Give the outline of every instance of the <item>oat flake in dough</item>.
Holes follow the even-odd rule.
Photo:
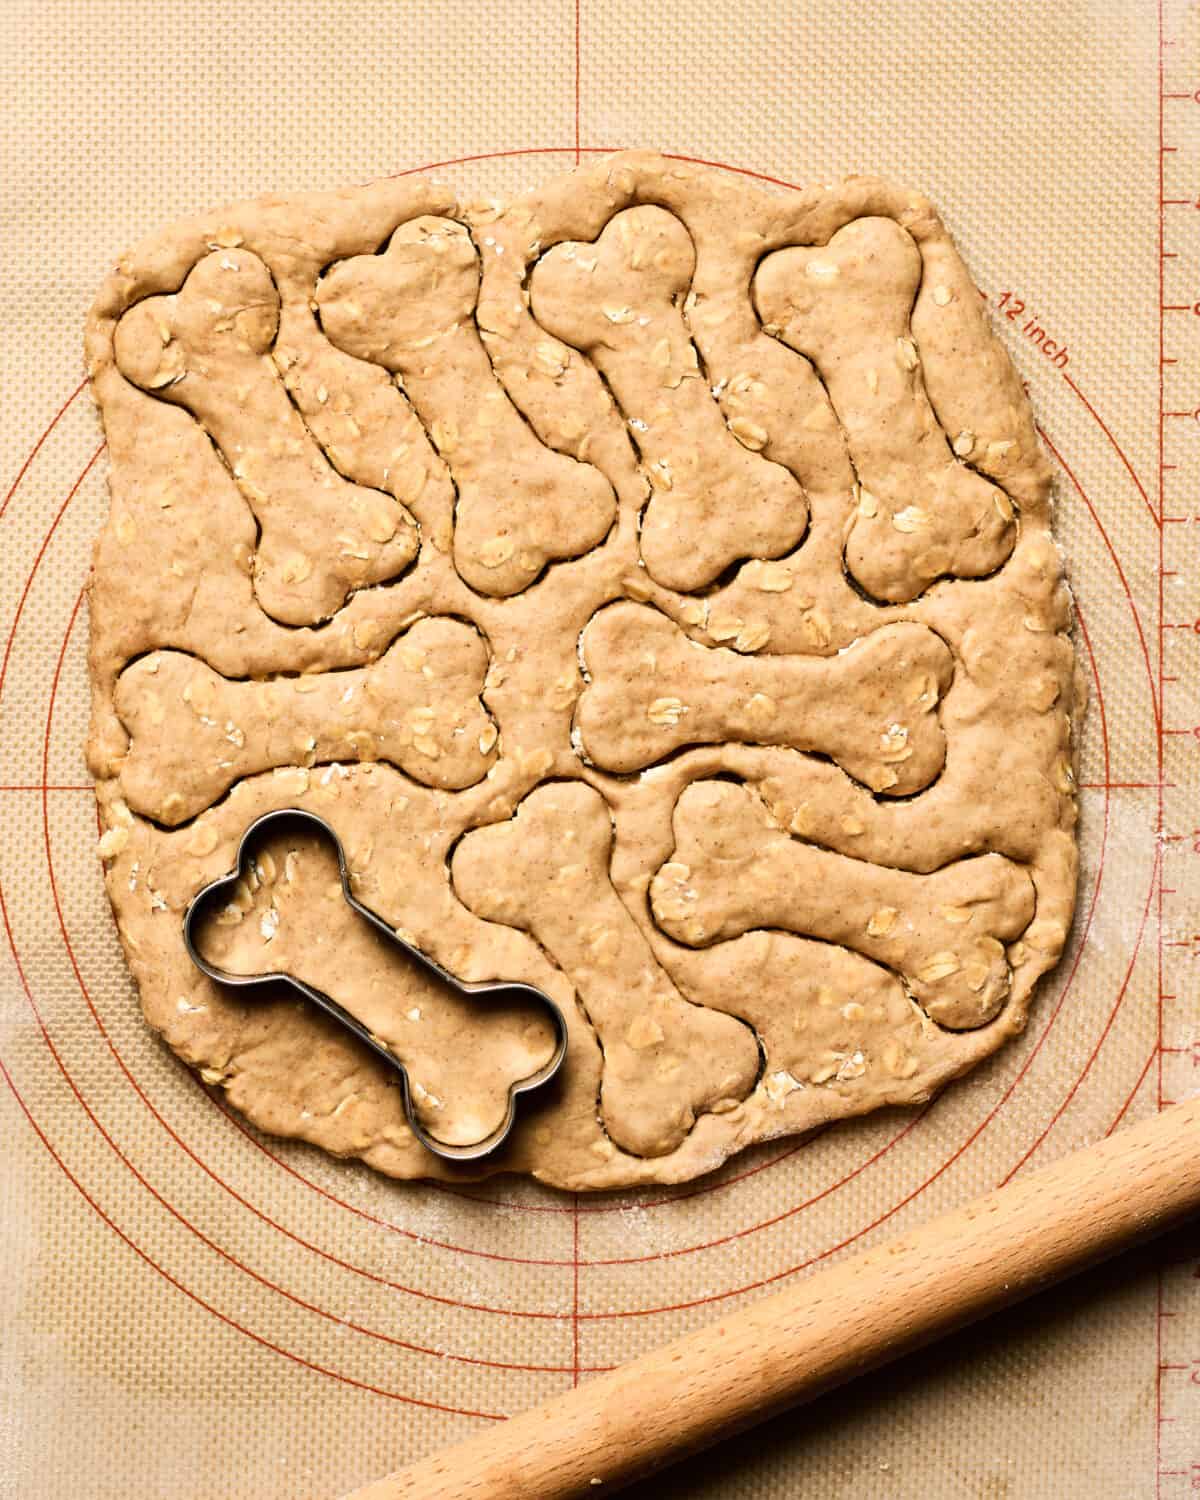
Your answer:
[[[191,965],[181,939],[181,912],[198,888],[230,869],[241,830],[270,807],[307,807],[331,821],[347,849],[359,898],[466,980],[525,979],[553,993],[569,1016],[569,1060],[554,1090],[526,1104],[504,1153],[473,1169],[521,1171],[574,1190],[687,1180],[756,1142],[890,1104],[919,1103],[1023,1028],[1036,979],[1058,960],[1071,919],[1077,873],[1072,723],[1082,703],[1060,556],[1049,531],[1049,475],[1024,394],[965,269],[928,200],[868,178],[784,194],[644,152],[591,164],[511,203],[459,203],[447,185],[409,178],[336,193],[262,199],[174,226],[121,259],[87,325],[88,366],[110,447],[112,500],[91,583],[93,716],[88,752],[101,806],[107,887],[149,1024],[257,1125],[403,1177],[465,1175],[425,1153],[407,1128],[388,1070],[287,993],[258,1000],[220,991]],[[274,952],[323,980],[405,1056],[429,1126],[466,1139],[500,1108],[506,1082],[546,1045],[539,1015],[452,1014],[420,978],[355,943],[318,851],[292,845],[260,857],[217,934],[239,963],[270,969]]]

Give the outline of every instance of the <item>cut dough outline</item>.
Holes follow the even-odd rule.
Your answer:
[[[855,509],[851,511],[842,552],[842,570],[847,582],[866,602],[880,608],[902,607],[916,602],[940,582],[962,583],[983,581],[1000,573],[1011,556],[1020,530],[1021,502],[997,477],[986,472],[978,463],[969,462],[969,455],[980,445],[973,443],[966,455],[958,451],[954,438],[925,385],[921,341],[913,327],[913,316],[926,285],[924,262],[905,311],[904,322],[907,340],[913,348],[911,372],[919,382],[919,391],[930,410],[956,466],[968,470],[999,490],[1006,498],[1012,513],[1007,519],[1013,527],[1013,544],[1000,554],[994,568],[970,574],[940,572],[902,600],[891,601],[877,597],[858,579],[845,556],[853,523],[868,491],[864,487],[846,427],[830,394],[828,381],[817,360],[785,341],[782,328],[772,326],[770,319],[764,318],[756,288],[760,271],[768,259],[793,248],[808,253],[829,249],[833,239],[863,221],[855,218],[841,225],[823,242],[800,244],[763,251],[750,278],[750,301],[763,334],[805,358],[822,390],[842,438],[846,458],[852,472]],[[905,236],[920,256],[920,247],[909,234]]]
[[[488,750],[479,749],[485,761],[477,777],[457,787],[447,783],[446,790],[463,790],[482,781],[502,752],[501,727],[486,701],[488,675],[494,658],[491,642],[475,622],[453,614],[423,615],[392,637],[374,659],[359,666],[336,666],[323,673],[282,673],[264,677],[227,678],[195,654],[156,647],[129,660],[117,675],[113,707],[128,738],[128,748],[122,762],[121,777],[136,751],[135,733],[114,701],[131,672],[142,664],[154,663],[152,676],[157,679],[163,657],[184,659],[216,678],[225,688],[254,686],[256,690],[281,688],[290,683],[294,692],[311,692],[355,673],[361,680],[363,697],[373,697],[371,672],[380,673],[389,653],[405,648],[428,655],[428,649],[409,644],[409,637],[424,624],[450,623],[464,627],[480,642],[488,661],[476,691],[467,704],[478,703],[486,725],[484,734],[490,742]],[[348,744],[346,754],[337,758],[319,755],[318,742],[313,745],[313,759],[296,760],[280,759],[235,773],[221,791],[196,810],[171,822],[153,814],[143,805],[134,809],[161,828],[183,828],[224,801],[236,784],[247,776],[290,769],[321,770],[349,763],[384,763],[417,785],[431,788],[441,785],[435,774],[422,778],[398,760],[381,753],[362,755],[353,744]],[[226,736],[239,735],[244,746],[244,734],[232,718],[225,726]],[[204,715],[199,722],[217,727],[217,722]],[[371,731],[351,729],[347,737]],[[308,682],[307,690],[299,685]]]
[[[728,774],[690,781],[677,798],[671,815],[675,844],[670,857],[651,878],[650,891],[651,916],[666,937],[691,947],[714,946],[757,930],[784,932],[845,948],[894,974],[912,1001],[937,1025],[950,1030],[971,1030],[994,1018],[1006,1003],[1011,981],[1006,945],[991,931],[968,931],[977,909],[1000,904],[1005,880],[1015,898],[1023,880],[1030,900],[1028,916],[1010,932],[1003,931],[1004,918],[998,910],[995,924],[1011,944],[1037,920],[1036,891],[1025,866],[994,852],[957,859],[923,875],[859,859],[876,883],[921,898],[953,873],[968,885],[984,864],[996,875],[995,892],[966,898],[967,892],[956,889],[954,899],[936,907],[944,940],[951,941],[950,923],[974,945],[967,957],[956,950],[932,950],[926,940],[924,957],[908,964],[910,936],[902,933],[909,905],[900,894],[895,907],[878,897],[860,935],[829,936],[829,925],[845,927],[841,906],[825,914],[823,932],[816,917],[792,927],[777,914],[761,921],[716,911],[721,925],[716,932],[699,923],[693,884],[696,852],[713,867],[730,861],[742,867],[754,858],[744,877],[752,880],[758,866],[773,858],[801,868],[806,864],[832,872],[854,864],[856,856],[825,852],[792,829],[778,827],[765,803],[749,785]],[[758,841],[752,851],[730,856],[705,850],[694,829],[686,831],[696,849],[681,845],[680,817],[685,816],[684,802],[724,783],[746,794],[745,814],[760,826]],[[995,958],[1004,960],[1004,973],[991,998],[986,995],[964,1015],[963,1005],[973,1003],[960,993],[957,1004],[933,988],[939,981],[963,974],[969,991],[979,993],[987,988]],[[736,834],[740,809],[719,828]],[[861,897],[861,890],[853,886],[843,898],[848,904]],[[680,890],[688,899],[670,909]],[[922,933],[910,930],[920,950]],[[781,880],[787,871],[774,870]]]
[[[613,777],[636,776],[703,744],[737,744],[791,748],[799,754],[833,762],[854,783],[874,796],[897,801],[918,797],[936,785],[945,763],[945,738],[939,717],[942,704],[954,687],[955,655],[939,632],[923,623],[904,619],[890,620],[845,644],[832,658],[798,653],[771,653],[760,657],[738,652],[725,643],[709,646],[691,636],[664,612],[627,598],[603,604],[592,616],[578,636],[578,653],[585,686],[577,698],[571,738],[583,762]],[[843,763],[851,757],[844,748],[841,756],[829,748],[831,743],[802,745],[794,738],[770,738],[766,734],[779,704],[763,692],[754,692],[741,712],[747,714],[756,699],[765,700],[767,719],[731,734],[728,715],[723,721],[724,735],[698,730],[693,734],[663,736],[672,742],[660,751],[643,752],[629,765],[614,764],[611,756],[602,761],[596,759],[594,734],[591,749],[579,719],[586,699],[590,705],[603,686],[599,673],[587,657],[586,635],[603,619],[618,611],[641,611],[654,630],[659,622],[680,631],[680,657],[696,662],[698,671],[733,674],[739,667],[752,677],[757,663],[784,683],[787,672],[807,661],[813,671],[846,662],[855,653],[854,669],[895,641],[902,630],[913,641],[920,630],[945,652],[949,667],[944,688],[931,668],[925,670],[931,686],[893,713],[908,718],[913,709],[936,716],[943,752],[934,771],[917,784],[897,790],[900,778],[888,769],[889,758],[900,763],[912,757],[908,724],[891,723],[889,730],[897,743],[879,746],[878,787]],[[646,710],[654,723],[667,730],[686,722],[697,705],[670,695],[658,697]],[[658,720],[653,719],[655,702],[663,705]],[[758,671],[764,686],[770,685],[763,672]],[[684,688],[672,679],[669,685]]]

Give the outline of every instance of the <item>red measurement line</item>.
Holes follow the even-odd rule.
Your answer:
[[[1164,52],[1164,0],[1156,0],[1158,55],[1158,195],[1160,206],[1157,229],[1159,311],[1158,322],[1158,400],[1157,405],[1158,515],[1166,514],[1165,447],[1165,387],[1164,372],[1165,340],[1165,213]],[[1164,832],[1165,800],[1163,786],[1165,764],[1163,722],[1165,715],[1164,686],[1165,648],[1165,543],[1166,527],[1158,526],[1158,625],[1157,637],[1158,703],[1156,746],[1158,787],[1156,833]],[[1164,872],[1160,858],[1157,885],[1157,1032],[1155,1053],[1157,1108],[1162,1110],[1164,1063],[1162,1048],[1164,1043]],[[1161,1500],[1164,1459],[1162,1435],[1163,1274],[1161,1263],[1156,1269],[1155,1342],[1156,1465],[1155,1500]]]
[[[1131,462],[1107,425],[1074,380],[1064,370],[1063,378],[1103,431],[1127,471],[1154,521],[1157,525],[1159,519],[1149,495],[1132,466]]]
[[[1157,787],[1159,783],[1150,781],[1140,782],[1123,782],[1102,781],[1098,782],[1089,782],[1080,784],[1081,789],[1144,789]]]
[[[1158,616],[1159,624],[1157,652],[1159,713],[1157,743],[1157,768],[1159,781],[1157,833],[1164,832],[1165,801],[1163,792],[1165,739],[1164,716],[1165,633],[1161,627],[1165,621],[1164,571],[1166,562],[1164,530],[1160,528],[1158,542]],[[1159,462],[1158,512],[1165,514],[1165,389],[1161,358],[1165,351],[1165,270],[1161,255],[1164,248],[1164,217],[1160,211],[1158,226],[1159,265],[1158,270],[1160,313],[1158,323],[1160,363],[1157,432],[1157,454]],[[1160,865],[1157,907],[1158,927],[1157,1096],[1162,1109],[1164,1021],[1163,1001],[1164,983],[1164,873]],[[1157,0],[1159,99],[1158,103],[1159,177],[1159,201],[1165,201],[1165,144],[1163,94],[1164,90],[1164,37],[1163,0]]]
[[[573,1197],[573,1278],[572,1330],[573,1344],[573,1386],[579,1386],[581,1369],[580,1358],[580,1230],[579,1196],[576,1192]]]

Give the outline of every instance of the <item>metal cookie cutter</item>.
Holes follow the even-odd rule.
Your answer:
[[[398,1072],[405,1116],[416,1138],[430,1153],[449,1161],[473,1161],[495,1152],[507,1138],[515,1122],[517,1097],[547,1084],[559,1071],[566,1054],[567,1030],[563,1014],[556,1002],[538,987],[522,982],[495,981],[473,984],[463,982],[401,936],[353,895],[344,847],[333,828],[320,816],[300,809],[286,808],[266,812],[247,827],[239,843],[233,871],[204,887],[188,905],[183,922],[183,940],[193,962],[208,977],[223,984],[243,988],[276,983],[286,983],[324,1011]],[[536,1000],[548,1011],[555,1030],[556,1046],[549,1060],[538,1071],[509,1085],[506,1116],[488,1136],[477,1142],[457,1146],[439,1140],[426,1130],[415,1113],[408,1073],[402,1060],[332,997],[285,972],[250,975],[234,974],[208,962],[198,948],[194,931],[199,915],[240,878],[249,844],[267,831],[283,825],[312,828],[331,842],[336,852],[343,894],[350,907],[413,961],[459,994],[470,997],[496,997],[512,1001]]]

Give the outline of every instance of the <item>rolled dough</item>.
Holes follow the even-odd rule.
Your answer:
[[[111,512],[96,545],[91,601],[93,716],[87,752],[101,808],[106,885],[148,1023],[257,1125],[402,1177],[471,1175],[435,1159],[412,1138],[387,1068],[287,991],[256,998],[215,986],[190,963],[181,939],[182,910],[203,885],[229,871],[244,827],[269,807],[304,806],[331,821],[348,851],[358,897],[464,980],[526,979],[553,994],[569,1016],[569,1057],[556,1085],[525,1105],[505,1151],[470,1172],[517,1171],[577,1191],[692,1179],[754,1143],[890,1104],[916,1105],[1023,1029],[1036,980],[1058,960],[1072,917],[1076,877],[1073,727],[1083,707],[1060,555],[1050,533],[1049,476],[1022,387],[990,328],[985,306],[928,199],[865,177],[785,194],[649,153],[625,153],[582,168],[513,202],[460,203],[445,184],[408,178],[335,193],[266,198],[175,225],[120,259],[87,323],[87,365],[110,447]],[[364,947],[318,849],[296,844],[260,855],[211,938],[229,963],[307,975],[394,1045],[418,1083],[425,1127],[455,1140],[486,1131],[505,1089],[548,1045],[539,1016],[463,1010],[379,947]]]

